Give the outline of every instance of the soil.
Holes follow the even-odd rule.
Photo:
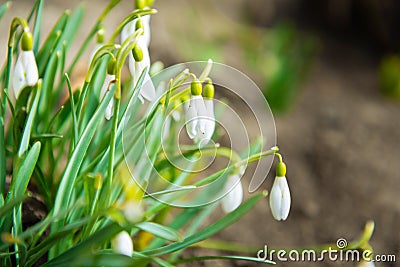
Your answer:
[[[395,254],[399,262],[400,253],[400,203],[399,199],[400,183],[400,103],[380,95],[377,73],[379,61],[367,51],[342,41],[338,41],[327,35],[319,35],[321,42],[321,48],[306,83],[302,85],[301,93],[288,113],[276,117],[276,123],[278,142],[288,167],[288,178],[292,195],[292,207],[288,220],[284,222],[276,222],[272,217],[266,200],[262,202],[239,222],[222,232],[219,236],[223,240],[247,244],[262,249],[266,244],[270,247],[304,246],[327,243],[335,243],[337,239],[344,238],[350,241],[358,237],[366,221],[374,219],[376,226],[371,244],[377,254]],[[165,64],[182,60],[171,48],[165,50],[163,41],[170,33],[163,31],[169,27],[165,23],[167,15],[163,10],[172,10],[165,1],[157,1],[160,19],[153,19],[152,48],[156,57],[166,58]],[[74,6],[79,1],[57,1],[46,1],[46,12],[45,28],[50,29],[55,19],[65,8]],[[319,263],[284,263],[279,262],[278,266],[354,266],[354,263],[323,262]],[[191,264],[186,266],[259,266],[242,262],[236,263],[228,261],[209,261],[205,263]],[[131,2],[123,1],[123,6],[111,14],[110,25],[115,25],[117,17],[130,11]],[[31,1],[19,1],[14,3],[13,9],[18,13],[26,14]],[[98,14],[106,1],[96,1],[97,5],[91,5],[91,13]],[[7,27],[10,15],[0,22],[2,34],[8,32]],[[398,263],[378,263],[377,266],[400,266]],[[0,43],[5,47],[7,33],[0,36]],[[273,179],[271,175],[263,187],[269,189]],[[203,250],[193,249],[189,254],[205,254]],[[179,15],[180,5],[175,5],[174,9]],[[88,20],[88,25],[92,25],[92,15]],[[4,54],[0,54],[0,58],[4,58]],[[86,29],[82,29],[82,35]]]

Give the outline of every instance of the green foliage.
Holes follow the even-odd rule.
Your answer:
[[[259,261],[253,257],[230,256],[218,256],[179,259],[181,252],[187,248],[214,235],[233,224],[254,207],[265,196],[259,193],[249,199],[231,213],[205,226],[210,213],[214,211],[218,203],[199,208],[177,209],[150,197],[138,185],[127,182],[127,169],[123,162],[125,152],[122,143],[124,125],[133,118],[136,124],[132,127],[131,149],[137,173],[148,180],[153,174],[153,165],[160,172],[170,173],[176,185],[190,184],[178,190],[180,194],[215,180],[222,174],[227,175],[234,169],[231,165],[194,183],[189,173],[177,170],[167,161],[161,147],[160,134],[165,118],[165,112],[172,100],[182,96],[172,90],[184,82],[171,82],[165,96],[143,116],[137,96],[144,81],[145,69],[133,87],[131,81],[120,83],[120,73],[126,58],[132,49],[133,41],[121,46],[114,44],[115,39],[125,24],[141,15],[154,14],[155,10],[150,9],[136,10],[122,21],[114,32],[109,42],[96,55],[90,70],[79,88],[72,88],[72,72],[107,15],[120,1],[111,1],[97,20],[80,49],[73,56],[70,48],[85,15],[83,7],[62,13],[42,44],[40,40],[44,1],[36,0],[28,21],[33,17],[33,50],[35,54],[40,79],[35,86],[23,88],[16,101],[12,97],[10,84],[13,58],[19,53],[19,37],[22,32],[21,27],[12,27],[10,35],[18,37],[9,46],[6,66],[2,71],[0,82],[2,90],[0,108],[0,229],[2,240],[0,247],[0,266],[32,266],[45,261],[44,266],[145,266],[152,263],[162,266],[173,266],[180,263],[214,258]],[[32,192],[40,195],[45,203],[44,219],[37,223],[25,222],[22,206]],[[116,253],[110,249],[110,242],[120,231],[127,231],[136,241],[139,248],[130,257]],[[104,97],[100,98],[100,90],[104,81],[108,62],[114,56],[117,61],[117,81],[110,86]],[[123,206],[134,200],[145,208],[143,218],[135,222],[129,222]],[[116,101],[112,121],[106,121],[103,116],[111,100]],[[201,152],[197,147],[186,151],[186,157],[197,157]],[[8,7],[7,3],[0,7],[0,19]],[[176,189],[158,192],[166,196]],[[188,163],[186,170],[190,171],[194,166]],[[149,133],[143,141],[142,132]],[[65,59],[72,59],[68,67]],[[247,153],[241,160],[246,163]],[[60,104],[64,96],[69,97]],[[174,218],[166,217],[170,212]],[[201,194],[199,198],[209,197]],[[25,22],[22,18],[16,21]],[[252,154],[260,153],[259,149]]]

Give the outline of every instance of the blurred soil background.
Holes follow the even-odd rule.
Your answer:
[[[355,239],[360,234],[366,221],[375,220],[376,228],[371,242],[376,254],[396,254],[397,263],[377,263],[376,266],[400,266],[400,126],[400,60],[396,55],[400,50],[400,2],[393,0],[380,1],[332,0],[325,1],[311,0],[203,0],[158,0],[154,6],[160,11],[152,20],[152,32],[151,51],[152,61],[161,60],[168,66],[180,62],[212,59],[232,66],[247,74],[265,91],[275,114],[278,142],[288,167],[288,177],[292,195],[292,209],[287,222],[275,222],[266,201],[233,226],[221,233],[219,237],[230,242],[238,242],[262,249],[265,244],[271,247],[303,246],[336,242],[337,238]],[[11,10],[0,23],[0,60],[5,58],[9,22],[14,15],[28,15],[32,0],[16,0]],[[60,14],[66,9],[79,5],[80,1],[47,0],[44,12],[44,34],[48,32]],[[89,16],[85,16],[81,33],[73,44],[77,48],[108,1],[84,1]],[[105,28],[114,29],[121,17],[132,11],[133,1],[123,0],[121,5],[111,12]],[[242,262],[210,261],[189,266],[257,266]],[[280,263],[277,266],[354,266],[354,263]],[[262,187],[269,190],[273,180],[272,174]],[[83,72],[87,66],[83,64],[79,68]],[[200,254],[199,250],[193,250],[193,254]]]

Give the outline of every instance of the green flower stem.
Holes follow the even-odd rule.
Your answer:
[[[103,56],[108,55],[115,59],[113,52],[115,50],[120,49],[120,45],[116,44],[106,44],[108,45],[104,45],[101,47],[99,49],[95,54],[88,70],[85,80],[88,84],[91,81],[95,68],[98,64],[98,63]]]
[[[24,32],[25,31],[29,31],[29,26],[26,20],[20,17],[16,17],[11,21],[10,31],[8,43],[8,47],[14,47],[15,43],[15,33],[18,27],[21,26]]]
[[[113,33],[108,42],[109,43],[114,43],[115,40],[122,30],[124,26],[133,20],[141,16],[148,15],[152,15],[157,13],[157,10],[153,9],[143,9],[139,10],[136,10],[122,20],[120,24],[118,25],[116,29]]]

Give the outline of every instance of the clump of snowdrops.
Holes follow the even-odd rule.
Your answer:
[[[200,244],[237,221],[266,196],[265,192],[258,193],[244,201],[241,180],[248,164],[264,157],[278,157],[276,178],[270,194],[270,205],[273,217],[277,220],[286,220],[290,211],[291,198],[286,176],[286,167],[276,147],[262,152],[262,137],[254,142],[245,154],[215,145],[211,140],[217,138],[213,101],[215,88],[209,74],[212,68],[212,61],[208,62],[202,74],[198,77],[189,70],[184,70],[171,80],[164,89],[155,88],[151,78],[160,68],[160,64],[152,65],[148,48],[151,34],[150,19],[157,11],[153,9],[151,0],[135,1],[135,10],[121,21],[116,29],[107,29],[103,24],[104,17],[121,1],[112,0],[104,9],[78,51],[71,51],[70,46],[81,24],[84,11],[80,6],[72,12],[66,11],[61,15],[46,38],[40,42],[43,1],[36,0],[28,18],[15,17],[10,27],[6,63],[1,71],[0,136],[0,266],[33,266],[40,263],[46,266],[145,266],[151,263],[161,266],[172,266],[182,263],[200,260],[215,259],[248,260],[269,264],[273,262],[251,256],[212,256],[186,257],[182,252],[189,247]],[[172,116],[174,120],[185,119],[188,137],[193,140],[193,146],[186,151],[187,157],[196,157],[202,150],[213,146],[218,156],[235,155],[231,165],[186,187],[192,189],[222,178],[225,182],[226,195],[218,201],[199,207],[176,208],[146,194],[146,186],[135,182],[124,161],[127,151],[123,150],[122,140],[125,123],[133,117],[136,121],[132,135],[152,132],[145,139],[151,146],[150,161],[154,170],[141,163],[142,157],[149,157],[145,146],[139,142],[140,138],[132,138],[130,147],[136,156],[136,174],[150,176],[156,172],[169,173],[171,181],[183,184],[190,181],[191,165],[180,171],[166,161],[160,144],[175,134],[168,127],[172,122],[166,119],[166,110],[179,104],[183,103]],[[32,223],[26,222],[22,207],[28,198],[38,198],[45,207],[43,220]],[[79,88],[72,88],[70,76],[86,51],[92,49],[88,70]],[[225,214],[213,222],[206,220],[220,205]],[[129,69],[130,77],[127,81],[121,80],[124,67]],[[4,14],[9,4],[1,5],[0,15]],[[175,89],[186,83],[188,88],[179,92]],[[147,104],[147,112],[140,112],[143,103]],[[66,58],[71,59],[71,64],[66,65]]]

